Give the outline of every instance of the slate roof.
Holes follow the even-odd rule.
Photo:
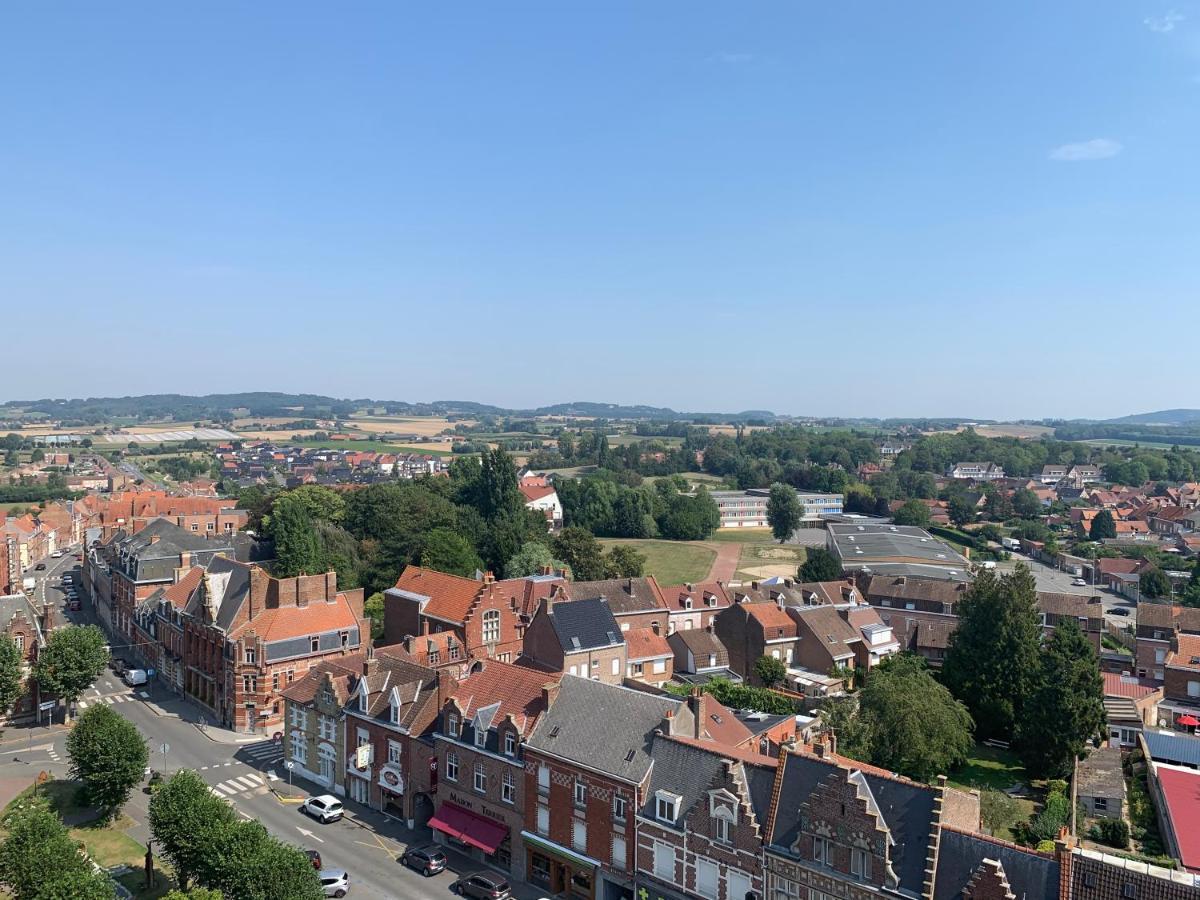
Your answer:
[[[348,700],[352,684],[361,673],[362,665],[366,658],[366,653],[356,653],[334,659],[323,660],[309,670],[304,677],[287,686],[281,693],[285,699],[303,705],[312,704],[327,672],[331,674],[335,692],[336,701],[339,706],[344,705]]]
[[[641,783],[654,763],[650,751],[654,731],[669,711],[677,717],[691,715],[684,702],[675,698],[656,695],[569,675],[562,678],[559,694],[548,711],[542,716],[527,743],[529,748],[587,766],[631,783]]]
[[[892,864],[902,889],[920,894],[924,878],[924,870],[934,812],[934,792],[932,788],[890,776],[851,761],[842,761],[842,767],[858,771],[895,843],[891,849]],[[838,766],[837,762],[799,753],[787,753],[785,757],[779,802],[768,842],[788,854],[799,833],[799,809],[812,793]]]
[[[940,842],[934,894],[934,900],[960,900],[963,890],[984,859],[996,860],[1001,864],[1013,892],[1019,900],[1037,900],[1059,896],[1059,864],[1054,858],[980,835],[974,835],[943,827]]]
[[[0,628],[7,626],[17,615],[23,616],[31,625],[36,633],[39,646],[44,645],[45,637],[42,631],[42,623],[39,614],[27,596],[22,591],[8,595],[0,596]]]
[[[570,595],[577,598],[596,597],[606,597],[614,615],[620,615],[651,611],[666,608],[659,586],[652,576],[646,577],[573,582],[570,586]]]
[[[571,653],[583,650],[609,647],[619,645],[624,642],[622,633],[605,598],[600,597],[592,599],[553,603],[547,614],[564,652]]]
[[[210,606],[215,610],[214,624],[222,630],[228,632],[250,590],[250,576],[251,566],[225,557],[216,557],[208,564],[205,574],[187,602],[185,614],[206,622],[205,607]]]
[[[231,541],[224,537],[211,540],[176,525],[166,519],[156,518],[135,534],[121,540],[120,555],[131,557],[133,565],[133,576],[138,582],[168,580],[172,579],[182,553],[192,553],[194,564],[206,564],[220,552],[234,554],[234,547]]]
[[[361,676],[354,686],[354,697],[347,706],[347,711],[364,717],[391,723],[390,714],[391,699],[394,690],[398,693],[401,709],[398,726],[411,730],[418,730],[436,715],[444,698],[438,697],[438,676],[434,670],[388,654],[386,647],[375,653],[373,670],[369,674]],[[366,712],[359,710],[357,697],[365,690],[369,698]]]
[[[656,819],[655,791],[664,790],[680,796],[679,821],[699,802],[704,801],[714,782],[721,778],[726,760],[737,758],[723,754],[719,747],[707,748],[692,741],[685,742],[663,735],[656,735],[652,741],[654,767],[648,791],[640,815],[649,819]],[[776,760],[763,756],[761,765],[752,764],[743,758],[738,760],[747,776],[750,802],[757,822],[764,826],[769,812],[770,788],[773,783]],[[760,770],[753,775],[757,785],[750,782],[751,770]]]

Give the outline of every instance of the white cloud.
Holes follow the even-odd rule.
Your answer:
[[[718,51],[710,56],[710,61],[728,65],[734,65],[745,64],[754,61],[755,58],[753,54],[745,52],[729,51]]]
[[[1179,23],[1183,22],[1187,17],[1175,10],[1171,10],[1160,16],[1154,16],[1148,17],[1143,20],[1145,26],[1155,33],[1168,33],[1174,30]]]
[[[1114,140],[1106,138],[1098,138],[1081,142],[1065,144],[1052,150],[1049,155],[1050,160],[1069,162],[1099,160],[1113,157],[1119,154],[1123,149],[1123,145]]]

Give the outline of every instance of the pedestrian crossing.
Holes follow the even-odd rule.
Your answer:
[[[244,745],[238,749],[238,755],[248,757],[251,763],[260,767],[265,767],[274,765],[281,761],[283,756],[282,745],[273,741],[263,741],[253,744]]]
[[[135,694],[123,692],[104,695],[97,695],[87,699],[80,699],[77,704],[79,709],[85,709],[90,705],[114,705],[134,701],[140,699],[149,699],[149,693],[141,691]]]
[[[215,785],[211,785],[207,788],[213,795],[225,799],[246,791],[252,791],[265,786],[265,781],[262,776],[253,773],[242,776],[236,776]]]

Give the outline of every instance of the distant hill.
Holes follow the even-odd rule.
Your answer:
[[[1172,409],[1132,415],[1106,420],[1110,424],[1132,424],[1166,426],[1180,426],[1200,424],[1200,409]]]
[[[747,411],[736,413],[699,412],[693,413],[642,405],[624,405],[585,401],[557,404],[531,409],[510,409],[469,401],[448,400],[425,402],[335,398],[318,395],[271,392],[248,392],[199,396],[163,394],[106,398],[17,400],[0,404],[0,420],[33,413],[77,426],[100,424],[117,418],[140,422],[219,420],[246,417],[344,418],[363,408],[385,409],[388,414],[399,415],[530,417],[543,416],[574,416],[592,418],[712,422],[772,422],[777,417],[770,411]]]

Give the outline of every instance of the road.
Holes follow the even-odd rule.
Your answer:
[[[997,563],[998,571],[1012,571],[1018,563],[1024,563],[1030,567],[1034,575],[1038,590],[1050,592],[1072,593],[1088,596],[1095,594],[1101,597],[1106,621],[1118,626],[1129,625],[1133,623],[1136,611],[1136,604],[1127,598],[1100,587],[1074,585],[1075,576],[1052,567],[1031,558],[1014,554],[1012,561]],[[1128,615],[1114,614],[1113,609],[1122,609],[1128,611]]]
[[[299,802],[313,786],[299,783],[289,786],[280,747],[266,738],[199,728],[200,716],[190,703],[154,684],[132,690],[111,672],[105,672],[79,702],[81,711],[100,702],[110,706],[139,729],[150,746],[150,767],[169,774],[184,768],[196,770],[215,795],[232,805],[243,819],[260,821],[274,836],[304,848],[319,850],[325,867],[345,869],[351,874],[351,897],[444,900],[454,896],[449,887],[460,874],[479,870],[482,866],[450,851],[451,868],[428,879],[399,865],[397,860],[409,843],[429,843],[430,833],[415,834],[399,823],[351,803],[345,820],[323,826],[299,812]],[[61,724],[50,728],[7,728],[0,743],[0,779],[19,777],[32,779],[41,769],[63,777],[67,776],[66,729]],[[46,569],[37,589],[38,597],[47,596],[62,612],[59,622],[90,622],[87,602],[82,612],[66,612],[57,579],[62,571],[78,564],[69,554]],[[146,824],[148,796],[139,790],[132,795],[125,811],[134,822],[130,835],[144,844],[151,838]],[[542,895],[526,885],[514,884],[514,898],[531,900]]]

